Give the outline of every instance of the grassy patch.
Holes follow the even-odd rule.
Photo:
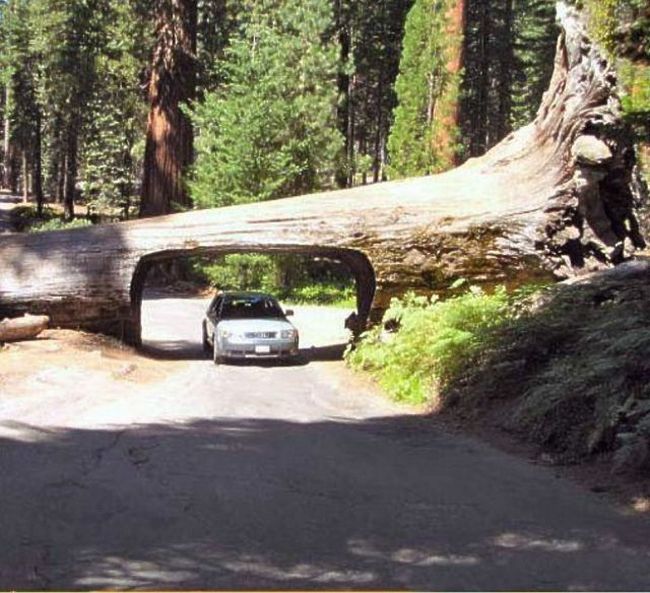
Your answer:
[[[76,218],[69,222],[65,222],[60,214],[47,207],[43,208],[42,216],[39,216],[35,207],[27,205],[23,206],[18,206],[10,211],[10,221],[13,228],[19,232],[42,232],[84,227],[92,224],[87,218]]]
[[[90,220],[83,218],[76,218],[70,221],[65,221],[60,218],[54,218],[52,219],[40,222],[34,224],[29,227],[29,232],[42,232],[63,230],[86,227],[92,225]]]

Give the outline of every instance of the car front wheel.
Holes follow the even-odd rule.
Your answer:
[[[218,350],[216,335],[214,338],[213,336],[213,341],[212,356],[214,364],[217,365],[221,364],[222,360]]]
[[[208,339],[208,335],[207,330],[206,321],[203,321],[202,328],[202,341],[204,353],[205,352],[208,356],[211,352],[211,346]]]

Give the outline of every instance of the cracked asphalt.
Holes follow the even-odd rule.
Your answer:
[[[442,432],[422,416],[384,400],[346,371],[338,359],[346,336],[341,327],[347,311],[301,308],[296,318],[305,346],[304,364],[292,366],[251,364],[216,367],[201,357],[200,322],[204,301],[158,298],[145,301],[144,320],[147,352],[167,365],[167,358],[186,362],[162,384],[136,385],[118,383],[107,393],[83,392],[83,378],[64,395],[44,390],[25,401],[0,400],[0,590],[165,589],[646,590],[650,589],[650,526],[646,520],[631,516],[546,469],[497,451],[482,442]]]

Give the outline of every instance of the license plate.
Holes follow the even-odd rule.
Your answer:
[[[256,354],[270,354],[271,352],[271,347],[267,345],[259,345],[255,347],[255,350]]]

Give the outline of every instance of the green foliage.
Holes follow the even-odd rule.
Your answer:
[[[51,209],[47,207],[43,209],[42,216],[39,217],[35,208],[27,205],[23,205],[13,208],[10,212],[10,222],[13,229],[18,232],[23,232],[28,230],[33,225],[48,221],[57,217],[57,214]]]
[[[356,307],[356,292],[353,286],[339,283],[327,283],[320,282],[312,284],[298,286],[289,290],[284,292],[282,298],[287,301],[298,304],[312,304],[354,308]]]
[[[511,96],[511,110],[508,123],[509,128],[516,129],[532,122],[541,102],[542,97],[548,86],[553,70],[555,53],[559,29],[555,21],[555,0],[524,0],[516,3],[514,11],[512,38],[513,71],[510,80],[511,88],[506,90]]]
[[[211,286],[220,290],[258,290],[266,292],[275,292],[277,286],[276,279],[277,273],[273,258],[267,255],[253,254],[232,254],[208,263],[200,261],[194,263],[194,271],[204,278]]]
[[[188,185],[196,205],[203,207],[221,206],[270,199],[318,190],[330,185],[342,140],[335,123],[337,54],[336,45],[323,40],[332,18],[330,4],[323,0],[287,0],[280,3],[267,0],[254,6],[240,36],[235,38],[226,52],[226,61],[223,67],[224,84],[219,91],[207,94],[190,112],[197,134],[195,145],[197,159]]]
[[[119,207],[126,213],[138,167],[137,160],[145,118],[140,79],[149,54],[147,6],[150,0],[131,0],[127,2],[111,2],[107,0],[10,0],[0,7],[0,83],[9,85],[9,103],[4,115],[9,118],[12,150],[24,153],[35,176],[39,174],[41,159],[44,163],[45,188],[52,194],[57,193],[65,174],[86,195],[89,212]],[[69,169],[63,171],[66,161]]]
[[[642,169],[647,178],[650,168],[650,79],[650,9],[646,0],[585,0],[580,3],[587,13],[590,33],[600,43],[610,60],[614,63],[619,77],[620,91],[624,115],[633,130],[639,151]]]
[[[592,282],[553,288],[524,313],[496,328],[491,339],[473,365],[448,385],[442,396],[445,402],[476,410],[506,402],[507,413],[501,419],[502,426],[571,460],[582,457],[597,450],[612,448],[617,430],[625,431],[625,419],[619,410],[636,399],[646,399],[650,394],[647,389],[650,366],[647,355],[650,344],[650,297],[646,277],[635,279]]]
[[[502,288],[488,295],[477,288],[471,288],[469,292],[443,301],[433,298],[418,297],[412,294],[402,299],[394,299],[384,319],[387,322],[396,322],[399,326],[399,332],[386,338],[381,327],[375,328],[366,333],[358,347],[348,353],[347,360],[353,367],[370,371],[389,394],[397,400],[413,403],[421,403],[435,399],[438,392],[470,365],[481,350],[489,342],[492,330],[511,316],[508,294]]]
[[[339,105],[339,128],[346,138],[346,153],[340,168],[339,183],[350,186],[367,182],[369,175],[374,182],[385,178],[386,144],[393,121],[393,114],[397,101],[394,85],[398,72],[406,16],[414,0],[336,0],[336,30],[341,46],[341,57],[339,83],[340,100]]]
[[[636,60],[647,61],[650,57],[650,9],[646,0],[574,0],[573,4],[586,11],[590,33],[600,44],[611,57],[626,56]]]
[[[626,91],[622,98],[622,103],[624,111],[627,117],[633,119],[633,123],[644,121],[645,127],[647,127],[650,116],[650,66],[643,63],[636,63],[626,60],[621,62],[618,69],[621,81]]]
[[[398,102],[395,112],[395,119],[388,143],[391,176],[400,177],[433,173],[449,168],[451,164],[448,147],[440,147],[435,140],[438,133],[437,127],[445,125],[448,142],[455,142],[456,131],[449,116],[457,101],[459,76],[451,72],[448,66],[462,39],[450,34],[449,13],[454,0],[416,0],[407,17],[399,73],[395,86]]]
[[[34,33],[34,24],[30,17],[30,5],[28,0],[9,0],[2,8],[3,17],[0,21],[0,82],[8,87],[8,103],[5,107],[5,116],[9,122],[10,141],[16,149],[24,152],[27,158],[31,161],[35,138],[39,130],[43,107],[38,96],[38,87],[40,80],[37,64],[38,57],[32,45],[32,40]]]
[[[139,18],[133,2],[125,3],[114,3],[111,7],[111,18],[105,23],[106,41],[95,61],[96,77],[102,81],[97,87],[87,105],[80,162],[80,178],[82,191],[89,213],[105,213],[116,209],[127,219],[130,209],[134,207],[134,184],[143,155],[144,124],[146,120],[146,105],[137,91],[143,64],[147,58],[148,43],[142,44],[141,40],[146,37],[146,22]]]
[[[209,284],[213,288],[223,290],[246,290],[268,292],[283,300],[298,304],[317,304],[355,307],[356,293],[353,282],[348,273],[343,271],[339,266],[326,262],[317,262],[308,258],[296,256],[273,256],[257,254],[233,254],[210,260],[197,259],[192,262],[193,276],[200,282]]]
[[[537,111],[552,74],[557,41],[560,31],[556,23],[555,0],[494,0],[490,2],[467,2],[467,19],[464,48],[464,70],[461,92],[460,122],[465,157],[479,156],[496,144],[514,129],[531,122]]]

